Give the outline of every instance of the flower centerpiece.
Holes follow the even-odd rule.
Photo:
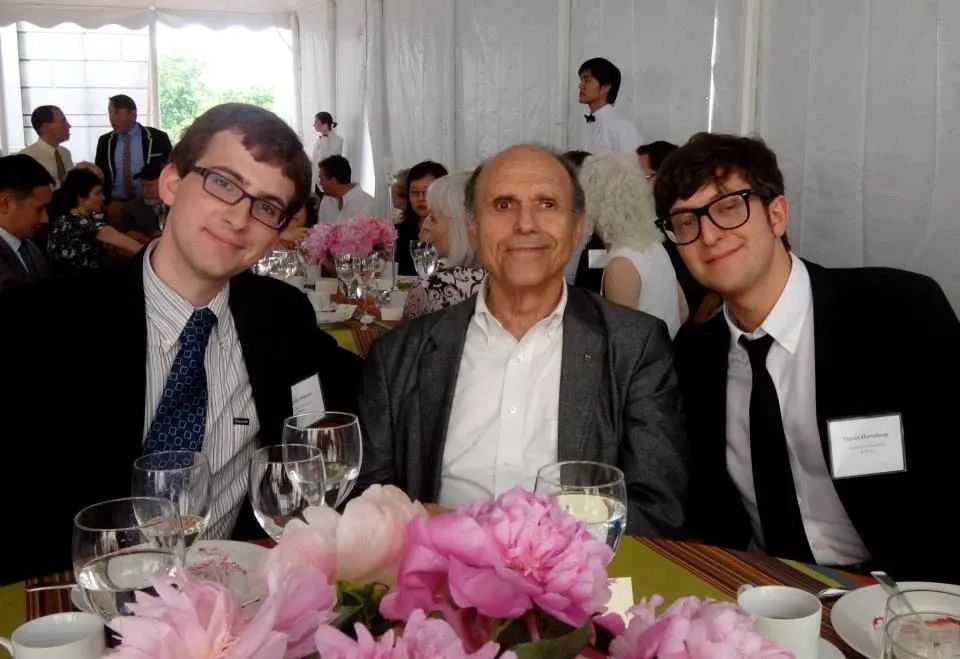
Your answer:
[[[262,567],[263,601],[244,609],[226,587],[185,576],[157,579],[155,596],[138,592],[131,616],[116,618],[109,624],[120,639],[115,658],[274,659],[320,656],[324,659],[513,659],[595,657],[627,659],[787,658],[792,655],[768,643],[752,629],[753,621],[732,604],[683,598],[657,616],[662,599],[656,596],[633,607],[629,622],[603,609],[610,595],[606,570],[613,552],[558,506],[556,499],[515,489],[492,501],[479,501],[451,514],[429,517],[422,507],[393,486],[374,486],[347,504],[342,516],[327,507],[306,509],[304,521],[292,520]]]
[[[302,246],[309,262],[319,264],[328,260],[333,261],[337,256],[350,255],[357,257],[364,257],[377,250],[392,252],[397,239],[397,232],[392,223],[381,218],[367,216],[360,214],[346,221],[334,224],[320,223],[311,228]]]

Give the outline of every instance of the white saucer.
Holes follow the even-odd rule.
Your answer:
[[[844,659],[844,656],[840,650],[834,645],[824,638],[819,638],[818,659]]]

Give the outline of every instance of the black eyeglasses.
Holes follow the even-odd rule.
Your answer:
[[[254,196],[250,194],[237,184],[218,171],[198,166],[193,166],[190,171],[203,176],[203,188],[207,193],[221,201],[230,205],[236,205],[248,197],[251,201],[250,215],[256,220],[268,227],[274,229],[279,229],[283,227],[287,220],[286,212],[279,206],[269,201]]]
[[[708,217],[713,224],[721,229],[728,230],[735,229],[745,224],[750,219],[750,197],[755,196],[762,197],[762,194],[750,189],[746,189],[726,194],[697,209],[687,209],[673,213],[656,220],[656,224],[670,241],[678,245],[685,245],[695,242],[700,236],[703,216]]]

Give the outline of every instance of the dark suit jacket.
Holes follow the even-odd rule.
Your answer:
[[[0,293],[29,281],[28,273],[19,257],[3,238],[0,238]],[[48,263],[41,252],[31,240],[26,241],[35,262],[40,279],[50,275]]]
[[[155,128],[144,126],[140,124],[144,166],[152,162],[166,163],[172,151],[172,146],[169,137],[165,132]],[[100,136],[98,140],[95,158],[95,164],[103,171],[105,178],[103,188],[104,195],[109,199],[112,190],[115,177],[114,147],[115,133],[111,131]],[[139,172],[131,172],[132,176]]]
[[[851,521],[865,543],[873,563],[900,579],[936,578],[956,582],[960,579],[960,566],[951,537],[956,524],[955,499],[960,443],[956,429],[957,377],[960,372],[960,323],[938,285],[928,277],[885,268],[828,269],[806,262],[812,287],[815,352],[817,422],[824,454],[829,466],[827,420],[898,412],[902,414],[907,471],[902,473],[835,480],[834,485]],[[752,537],[748,517],[726,467],[726,392],[729,331],[721,313],[704,325],[683,327],[676,341],[677,366],[688,419],[692,461],[690,534],[712,544],[743,549]]]
[[[628,533],[654,536],[674,534],[683,523],[687,481],[686,444],[668,334],[661,320],[609,302],[570,286],[564,315],[559,414],[558,456],[560,460],[592,460],[619,466],[625,474],[629,500],[627,527]],[[393,483],[421,502],[435,502],[440,491],[442,455],[467,329],[475,310],[476,297],[419,318],[386,334],[373,345],[365,365],[360,400],[364,450],[360,484]]]
[[[129,496],[132,463],[142,452],[146,371],[147,331],[142,276],[141,257],[110,273],[20,287],[0,297],[0,345],[5,356],[4,375],[0,380],[0,428],[7,476],[0,480],[7,522],[21,540],[7,546],[8,557],[0,567],[0,583],[62,569],[70,563],[70,541],[73,515],[86,505],[110,498]],[[246,273],[232,279],[229,300],[259,419],[259,443],[279,443],[284,418],[292,413],[291,386],[318,372],[329,409],[354,409],[361,364],[357,357],[338,348],[333,338],[317,329],[313,308],[302,294],[280,282]],[[247,534],[255,523],[242,512],[240,517],[249,520]]]

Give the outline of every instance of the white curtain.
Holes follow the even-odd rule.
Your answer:
[[[960,160],[960,4],[953,0],[851,0],[839,3],[828,0],[763,3],[757,109],[758,131],[779,155],[792,208],[790,235],[797,253],[829,266],[889,266],[923,272],[934,277],[946,291],[955,308],[960,307],[960,274],[956,254],[960,247],[960,187],[954,183]]]

